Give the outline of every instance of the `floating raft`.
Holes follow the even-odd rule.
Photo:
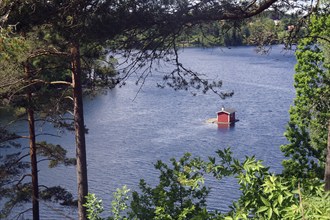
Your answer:
[[[207,119],[206,122],[207,123],[217,123],[217,118],[209,118],[211,119]]]

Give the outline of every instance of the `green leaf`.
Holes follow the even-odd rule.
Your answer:
[[[261,195],[261,199],[264,204],[269,207],[271,206],[270,202],[265,198],[262,196]]]
[[[249,207],[248,206],[251,202],[252,201],[248,200],[246,201],[245,202],[245,207]]]
[[[268,218],[269,219],[271,219],[273,212],[272,208],[269,208],[267,212]]]
[[[275,182],[276,178],[273,174],[271,177],[270,175],[270,180],[273,184]]]
[[[284,191],[284,192],[286,196],[287,197],[291,197],[293,194],[288,191]]]
[[[273,212],[278,216],[279,216],[279,210],[277,208],[273,208]]]
[[[251,181],[249,175],[246,175],[246,181],[247,183],[251,183]]]
[[[259,213],[264,212],[270,208],[266,206],[261,206],[257,211],[256,213]]]
[[[283,196],[280,194],[278,197],[278,201],[280,205],[282,204],[283,200]]]
[[[296,194],[300,194],[300,190],[296,189],[297,190],[293,190],[292,193]],[[288,195],[287,192],[286,194]]]

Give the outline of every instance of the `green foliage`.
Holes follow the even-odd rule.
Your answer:
[[[88,194],[86,197],[86,202],[83,206],[87,208],[87,216],[89,220],[101,220],[104,219],[100,217],[100,214],[104,211],[102,203],[102,200],[98,200],[95,195],[95,194],[88,193]]]
[[[223,39],[224,37],[224,45],[227,46],[239,46],[243,45],[243,37],[239,29],[234,27],[235,28],[231,28],[227,31],[225,33]]]
[[[121,189],[117,189],[115,193],[114,194],[114,198],[112,202],[111,203],[112,206],[111,211],[113,215],[112,220],[124,220],[128,219],[124,214],[125,210],[126,212],[128,208],[127,202],[128,202],[130,198],[128,194],[130,190],[130,189],[127,188],[127,186],[123,186]]]
[[[15,153],[0,156],[0,192],[1,196],[0,198],[2,206],[0,212],[0,217],[6,218],[10,214],[11,210],[23,203],[30,202],[31,200],[32,188],[30,180],[29,170],[31,167],[31,163],[25,161],[29,154],[24,152],[20,144],[15,142],[20,137],[1,128],[0,129],[0,148],[17,148]],[[68,165],[75,165],[75,159],[67,158],[66,155],[66,151],[61,146],[57,145],[47,144],[45,141],[38,144],[37,154],[43,158],[38,161],[49,160],[49,166],[52,168],[61,164]],[[73,195],[63,188],[59,186],[47,187],[43,185],[44,189],[39,189],[40,195],[40,199],[46,201],[59,202],[63,205],[75,206],[77,202],[73,200]]]
[[[321,191],[321,192],[316,195],[314,194],[315,195],[312,194],[304,198],[302,202],[300,207],[301,207],[302,216],[306,219],[315,220],[329,220],[330,218],[330,206],[329,208],[330,200],[330,196],[329,192],[325,193]]]
[[[265,47],[277,44],[286,43],[284,44],[295,43],[298,36],[292,36],[293,34],[301,36],[305,29],[298,29],[299,33],[292,33],[288,30],[288,26],[293,26],[298,24],[298,17],[294,15],[280,14],[278,12],[266,11],[257,16],[244,20],[215,21],[207,23],[203,23],[196,26],[189,26],[185,28],[181,36],[177,39],[181,46],[200,46],[204,47],[217,46],[230,46],[253,45],[258,46],[258,52],[264,52]]]
[[[83,62],[82,63],[82,68],[83,76],[82,82],[85,87],[84,93],[87,94],[94,93],[101,89],[106,88],[113,88],[116,84],[116,80],[117,72],[115,68],[117,61],[113,56],[109,56],[109,51],[105,49],[105,45],[98,43],[87,43],[82,45],[81,50],[81,54]]]
[[[14,141],[20,137],[16,134],[5,129],[4,127],[0,126],[0,149],[3,148],[15,147],[16,148],[22,146]],[[0,157],[1,160],[2,156],[2,154]]]
[[[101,216],[104,211],[102,200],[98,200],[94,193],[93,194],[89,193],[86,197],[86,202],[83,206],[87,208],[87,216],[89,220],[102,220],[106,219],[111,220],[126,220],[129,218],[125,216],[125,212],[126,212],[128,207],[127,202],[128,202],[130,198],[128,194],[130,190],[125,186],[124,185],[121,189],[117,189],[114,195],[113,201],[111,203],[112,207],[111,208],[111,213],[112,213],[111,217],[106,218],[102,218]]]
[[[61,205],[72,206],[77,206],[77,201],[75,201],[73,195],[65,189],[59,186],[55,186],[53,187],[46,187],[46,189],[40,191],[40,198],[45,201],[60,202]]]
[[[53,123],[57,127],[72,129],[68,118],[63,119],[63,115],[67,113],[68,109],[73,107],[72,102],[67,96],[72,95],[71,86],[71,58],[68,51],[71,45],[67,42],[80,41],[77,36],[84,33],[80,31],[85,26],[85,22],[75,19],[75,13],[82,14],[77,2],[37,1],[15,1],[10,7],[8,20],[2,22],[3,15],[1,10],[0,45],[0,99],[3,104],[8,104],[15,108],[28,109],[35,112],[35,118]],[[97,43],[92,43],[88,40],[83,42],[82,51],[86,56],[81,60],[84,65],[78,67],[82,69],[84,84],[90,88],[96,84],[100,86],[107,86],[112,83],[107,81],[114,73],[112,66],[99,60],[106,50]],[[43,158],[38,161],[49,160],[49,166],[54,167],[61,163],[67,165],[74,165],[76,160],[65,157],[66,152],[61,146],[40,142],[38,146],[38,152]],[[58,201],[60,197],[66,200],[68,195],[59,188],[49,188],[40,192],[45,199]],[[20,187],[16,189],[10,189],[12,193],[7,197],[12,207],[24,201],[17,199],[17,195],[22,192]],[[16,24],[5,29],[1,26],[5,24]],[[62,204],[70,204],[75,202],[65,200]],[[16,184],[18,180],[14,179],[12,184]],[[87,1],[85,7],[91,6]],[[67,20],[64,22],[61,15]],[[4,187],[9,190],[9,185]],[[76,23],[76,21],[80,21],[80,25]],[[32,97],[28,101],[27,96]]]
[[[282,219],[284,213],[283,209],[288,205],[293,204],[295,200],[291,192],[292,188],[288,186],[288,182],[285,181],[280,177],[270,173],[267,168],[262,165],[261,161],[256,161],[254,157],[246,158],[244,162],[240,163],[236,160],[233,165],[235,177],[237,178],[242,194],[238,201],[233,203],[232,210],[228,215],[226,219],[248,219],[250,215],[257,219]]]
[[[205,199],[209,191],[206,187],[199,184],[203,182],[202,172],[195,167],[196,163],[190,163],[190,155],[187,154],[179,160],[171,159],[172,167],[171,167],[160,161],[156,163],[155,168],[160,171],[159,184],[153,188],[147,185],[145,181],[141,180],[140,184],[141,194],[137,192],[133,192],[133,199],[131,205],[130,218],[147,219],[178,219],[191,218],[204,210],[206,203]]]
[[[5,195],[6,187],[10,187],[10,183],[15,179],[20,178],[22,172],[29,168],[29,163],[22,161],[18,160],[23,156],[19,153],[14,153],[9,155],[1,156],[0,173],[0,187],[2,198],[6,196]]]
[[[19,181],[22,177],[22,173],[24,173],[30,168],[30,164],[27,162],[21,159],[25,157],[18,150],[14,153],[4,155],[0,154],[0,201],[3,205],[0,209],[0,219],[7,217],[10,213],[14,206],[23,201],[24,202],[28,201],[27,195],[31,192],[28,184],[23,184]],[[0,126],[0,151],[4,148],[15,148],[20,149],[21,145],[15,142],[18,137],[16,134],[9,132]],[[16,181],[16,186],[12,184]]]
[[[0,40],[0,94],[8,99],[15,94],[24,94],[27,88],[34,93],[34,100],[31,104],[19,98],[14,101],[15,107],[30,108],[48,116],[60,126],[71,126],[53,117],[64,112],[69,105],[63,106],[58,104],[67,93],[66,86],[51,86],[52,80],[60,80],[67,84],[71,83],[70,68],[70,58],[66,54],[72,43],[79,45],[83,56],[82,75],[83,84],[93,89],[93,86],[106,86],[112,83],[111,78],[115,73],[112,62],[107,63],[97,61],[107,52],[100,42],[119,34],[118,50],[125,49],[125,54],[130,54],[133,48],[138,48],[143,51],[136,54],[134,62],[139,68],[144,66],[147,61],[164,57],[171,53],[183,26],[190,26],[194,21],[191,17],[202,15],[205,9],[195,5],[188,1],[168,1],[164,4],[156,4],[150,5],[149,1],[119,1],[18,1],[20,4],[13,11],[14,16],[10,17],[10,22],[18,24],[19,35],[8,29],[1,27]],[[324,159],[324,122],[329,113],[329,85],[326,59],[321,52],[324,39],[329,31],[329,23],[326,17],[322,21],[312,18],[311,37],[301,44],[297,53],[298,60],[307,61],[307,65],[300,63],[297,67],[296,85],[298,97],[291,111],[291,119],[287,135],[291,145],[282,147],[287,156],[292,156],[291,160],[284,162],[287,174],[296,174],[299,178],[290,181],[284,177],[271,175],[261,162],[249,157],[242,163],[231,158],[230,152],[219,151],[220,163],[216,162],[215,158],[210,158],[207,163],[198,158],[191,159],[189,154],[177,161],[173,158],[171,167],[160,161],[154,166],[161,172],[159,184],[154,188],[141,181],[140,186],[142,193],[133,192],[130,215],[131,218],[151,219],[173,219],[222,218],[248,218],[252,216],[259,219],[277,219],[286,217],[289,211],[285,207],[298,207],[298,195],[293,193],[297,183],[301,183],[300,198],[308,200],[308,193],[313,193],[314,177],[319,175]],[[270,44],[275,43],[273,33],[276,29],[270,18],[262,21],[255,20],[250,29],[240,30],[240,22],[234,22],[233,28],[226,28],[224,23],[212,23],[205,32],[209,39],[204,41],[204,33],[195,32],[192,41],[207,45],[221,44],[232,45],[241,45],[245,37],[257,38],[256,43]],[[238,179],[243,195],[234,205],[232,212],[221,216],[207,211],[205,199],[209,190],[203,186],[205,173],[211,173],[218,179],[233,175]],[[177,58],[177,76],[174,71],[163,79],[173,79],[173,88],[204,88],[204,92],[215,87],[221,87],[221,83],[210,84],[191,71],[180,74],[180,65]],[[59,146],[40,143],[38,152],[49,158],[51,167],[57,165],[59,161],[69,164],[73,162],[64,158],[65,151]],[[113,206],[114,219],[123,219],[120,213],[127,208],[127,189],[117,192]],[[101,201],[89,194],[89,218],[98,219],[103,210]],[[233,4],[226,0],[226,4],[215,4],[215,12],[240,9],[241,3],[244,9],[254,8],[252,4],[246,8],[245,2],[237,1]],[[10,202],[27,201],[31,189],[25,184],[18,184],[18,190]],[[50,188],[44,192],[44,198],[52,198],[53,194],[66,198],[71,197],[59,188]],[[22,62],[31,69],[30,77],[27,82],[23,76]],[[209,20],[220,19],[212,16],[225,14],[211,12]],[[207,6],[208,1],[201,1],[199,6]],[[321,216],[328,210],[316,210]],[[15,174],[21,170],[20,166],[17,170],[8,170]],[[182,76],[192,77],[192,81],[184,79]],[[311,200],[319,203],[318,197]],[[51,96],[51,109],[48,104]],[[199,23],[201,18],[194,22]]]
[[[17,151],[19,152],[7,155],[0,156],[0,193],[1,195],[0,200],[2,205],[0,211],[0,218],[6,218],[11,212],[11,210],[23,203],[31,202],[32,187],[30,181],[31,180],[26,177],[30,177],[28,171],[30,168],[30,163],[24,159],[30,155],[21,153],[23,152]],[[61,187],[58,186],[54,187],[47,187],[42,190],[40,188],[40,199],[47,201],[59,202],[63,205],[75,205],[76,203],[73,198],[73,195],[66,190]],[[11,133],[5,140],[7,142],[0,142],[1,147],[8,145],[7,140],[17,136]],[[11,145],[10,147],[14,146],[18,148],[21,146],[13,143],[8,143]],[[65,154],[61,156],[65,159]]]
[[[300,41],[296,54],[297,60],[295,80],[296,97],[294,101],[294,105],[290,109],[290,121],[285,135],[289,142],[289,144],[280,147],[286,157],[291,157],[287,160],[283,161],[284,173],[289,176],[294,176],[302,178],[312,178],[316,177],[323,178],[325,159],[325,151],[327,144],[327,123],[330,116],[330,65],[326,60],[323,48],[324,39],[328,39],[328,34],[330,30],[330,15],[323,16],[312,16],[310,26],[310,35]],[[325,45],[329,45],[328,41]]]
[[[18,54],[22,53],[26,50],[27,46],[23,37],[14,32],[15,27],[13,26],[9,26],[7,27],[0,27],[0,61],[15,59],[16,58]]]
[[[22,203],[26,203],[31,201],[31,196],[32,192],[31,185],[30,183],[20,183],[13,186],[14,185],[4,185],[6,186],[5,190],[1,189],[1,193],[5,192],[0,198],[4,200],[5,202],[1,208],[0,213],[0,218],[7,218],[10,213],[11,213],[12,209]]]
[[[314,188],[313,192],[304,193],[299,187],[294,192],[297,197],[299,197],[299,204],[293,204],[285,209],[286,213],[283,219],[320,219],[324,220],[326,219],[330,219],[329,215],[330,211],[329,206],[329,193],[325,193],[324,190],[323,184],[318,184]],[[310,185],[308,188],[312,187]]]
[[[6,93],[10,93],[18,89],[22,84],[22,79],[21,81],[22,73],[20,65],[24,58],[24,55],[28,47],[26,42],[23,37],[19,36],[18,34],[14,32],[14,27],[10,27],[4,28],[0,27],[0,98],[0,105],[5,104],[5,100],[2,95]]]
[[[260,46],[261,47],[268,46],[276,44],[278,44],[280,41],[278,37],[279,29],[278,31],[278,26],[276,26],[274,21],[272,19],[268,18],[264,18],[260,19],[257,19],[249,24],[249,29],[250,35],[248,39],[249,44],[254,45]]]
[[[49,167],[52,168],[53,168],[61,164],[64,164],[65,166],[74,165],[76,164],[76,159],[74,158],[67,158],[66,155],[67,151],[62,147],[60,145],[56,145],[50,144],[44,141],[42,142],[37,143],[37,154],[45,158],[49,161]]]
[[[199,157],[191,158],[191,154],[187,154],[179,160],[171,159],[171,167],[160,161],[154,166],[162,173],[159,177],[160,183],[153,188],[149,186],[142,180],[140,184],[141,192],[133,192],[133,197],[130,207],[126,203],[129,199],[127,195],[128,189],[123,187],[122,191],[118,191],[112,204],[117,211],[112,209],[112,213],[118,213],[109,219],[191,219],[223,219],[227,220],[250,219],[260,220],[265,219],[329,219],[329,193],[325,195],[323,184],[317,179],[307,179],[301,180],[273,174],[268,171],[269,168],[263,166],[261,161],[257,161],[254,157],[247,157],[242,163],[232,157],[229,149],[217,151],[218,158],[210,157],[208,161],[201,160]],[[227,213],[220,213],[208,210],[205,201],[208,192],[203,185],[205,174],[213,174],[215,178],[220,179],[227,176],[234,176],[239,184],[242,194],[238,200],[231,205],[231,210]],[[92,196],[86,206],[96,220],[103,210],[101,202]],[[124,210],[129,213],[128,217],[124,215],[120,218],[119,210]],[[200,192],[200,197],[195,193]]]

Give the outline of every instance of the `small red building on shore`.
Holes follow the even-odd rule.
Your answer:
[[[220,124],[228,124],[235,123],[236,119],[235,118],[235,112],[237,112],[233,109],[229,108],[223,108],[218,112],[217,113],[217,123]]]

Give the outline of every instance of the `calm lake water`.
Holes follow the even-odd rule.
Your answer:
[[[153,185],[157,183],[158,172],[154,169],[153,165],[158,159],[168,162],[171,157],[180,158],[185,152],[191,152],[193,156],[200,156],[204,158],[215,155],[215,150],[230,147],[235,157],[243,160],[247,156],[255,155],[257,159],[263,160],[265,165],[270,166],[272,172],[280,172],[283,157],[279,147],[287,142],[283,135],[289,117],[288,110],[295,94],[293,87],[293,79],[295,59],[293,53],[286,52],[279,46],[273,48],[269,55],[259,55],[255,52],[253,47],[221,48],[204,49],[200,48],[194,48],[184,49],[180,54],[182,63],[194,70],[207,75],[212,80],[223,80],[223,89],[235,91],[234,97],[223,100],[216,95],[211,93],[192,96],[189,92],[181,91],[175,91],[169,88],[161,89],[156,87],[157,82],[161,82],[162,77],[160,73],[154,72],[147,80],[143,88],[136,97],[139,87],[135,85],[135,80],[134,76],[128,80],[126,86],[108,91],[106,95],[99,95],[93,98],[85,98],[85,121],[90,133],[87,136],[88,157],[89,191],[102,198],[108,209],[114,190],[125,185],[136,191],[139,179],[143,178],[149,183]],[[239,193],[234,179],[226,179],[221,182],[211,179],[206,181],[206,185],[213,187],[208,200],[209,208],[223,211],[227,210],[233,199],[237,198]],[[47,169],[47,163],[41,163],[40,168],[40,184],[49,185],[60,185],[68,188],[71,192],[76,193],[76,177],[74,167],[61,167],[51,170]],[[214,124],[205,123],[207,119],[216,117],[216,112],[223,106],[237,109],[236,117],[240,120],[232,128],[219,128]],[[41,219],[64,219],[68,217],[76,218],[76,212],[72,209],[64,209],[56,204],[42,203]],[[69,156],[75,157],[74,134],[68,133],[59,138],[53,137],[40,137],[39,140],[44,140],[64,146],[68,151]],[[16,129],[23,132],[26,125],[20,123]],[[45,125],[43,131],[57,132]],[[23,218],[28,219],[32,217],[28,212]]]

